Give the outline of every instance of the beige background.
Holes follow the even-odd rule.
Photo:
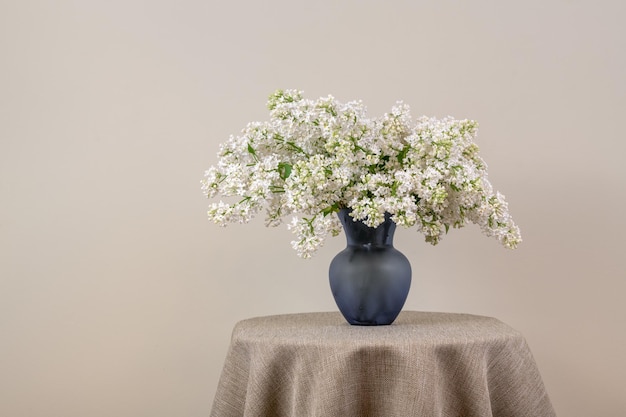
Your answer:
[[[399,98],[412,105],[413,114],[477,119],[481,124],[478,143],[489,166],[492,183],[506,195],[525,240],[517,251],[507,251],[472,227],[450,233],[437,248],[429,246],[414,230],[399,230],[395,244],[412,262],[415,276],[406,309],[459,312],[494,316],[523,332],[530,344],[558,414],[571,417],[626,416],[626,323],[624,250],[626,67],[626,7],[622,1],[328,1],[4,1],[0,6],[0,413],[6,417],[203,416],[209,412],[234,322],[247,317],[282,313],[335,310],[326,277],[329,260],[345,245],[342,237],[331,240],[311,261],[300,260],[290,246],[291,235],[285,228],[265,229],[261,218],[251,224],[220,229],[207,221],[199,183],[205,169],[216,161],[217,145],[250,121],[266,119],[265,98],[277,88],[299,88],[311,99],[331,93],[341,100],[363,99],[372,115],[382,114]]]

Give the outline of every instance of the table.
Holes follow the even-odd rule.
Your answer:
[[[249,319],[236,323],[211,412],[211,417],[278,417],[282,416],[299,417],[319,416],[328,417],[406,417],[413,416],[436,417],[547,417],[555,414],[530,349],[520,333],[494,318],[463,314],[403,311],[391,326],[350,326],[338,312],[279,315]]]

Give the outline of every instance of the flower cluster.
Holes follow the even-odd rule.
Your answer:
[[[486,165],[479,155],[475,140],[478,124],[472,120],[438,119],[423,117],[413,120],[408,106],[400,102],[380,118],[367,118],[365,106],[359,101],[341,103],[331,96],[314,100],[304,99],[301,92],[293,90],[279,90],[269,97],[270,121],[249,123],[239,136],[233,136],[220,147],[218,164],[209,168],[202,183],[203,192],[210,198],[220,195],[231,199],[210,204],[207,216],[221,226],[233,222],[245,223],[265,208],[267,226],[280,225],[285,216],[294,216],[288,226],[296,236],[292,244],[300,256],[309,257],[321,246],[328,234],[337,235],[342,227],[334,213],[343,208],[350,208],[352,217],[374,228],[383,222],[386,211],[397,225],[416,228],[434,246],[450,228],[461,228],[469,222],[479,225],[485,235],[494,237],[506,247],[514,249],[521,240],[520,232],[510,216],[503,195],[494,191],[487,178]]]

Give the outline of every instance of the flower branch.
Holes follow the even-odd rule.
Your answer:
[[[300,91],[278,89],[269,99],[270,121],[249,123],[239,136],[233,136],[220,147],[219,164],[208,169],[202,182],[203,192],[211,199],[217,196],[239,196],[243,199],[232,204],[221,201],[209,204],[208,218],[221,225],[235,222],[246,223],[265,207],[267,225],[279,225],[285,216],[293,216],[288,226],[296,236],[292,244],[301,257],[309,257],[322,245],[327,235],[336,235],[342,228],[336,216],[330,215],[344,208],[350,208],[352,217],[374,227],[381,224],[387,211],[398,225],[415,228],[424,235],[427,242],[437,245],[450,228],[462,228],[468,223],[478,224],[485,235],[495,238],[507,248],[515,248],[521,241],[520,231],[509,214],[504,196],[494,191],[487,178],[486,166],[478,153],[478,147],[474,142],[479,125],[472,120],[439,119],[424,117],[413,120],[408,105],[398,102],[390,112],[378,118],[369,118],[361,101],[342,103],[331,96],[314,100],[305,99]]]

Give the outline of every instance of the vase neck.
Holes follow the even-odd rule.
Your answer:
[[[361,221],[355,221],[350,215],[351,209],[343,209],[338,212],[339,218],[343,226],[346,236],[348,246],[393,246],[393,238],[396,226],[389,213],[385,213],[385,221],[376,228],[372,228],[368,226]]]

